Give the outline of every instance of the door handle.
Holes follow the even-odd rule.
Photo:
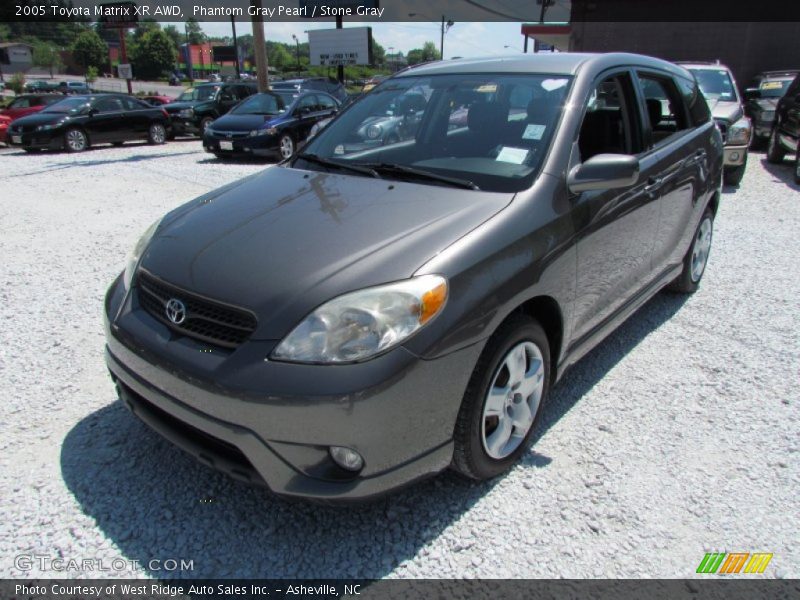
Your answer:
[[[644,190],[646,193],[651,194],[657,190],[662,184],[662,178],[650,176],[647,180],[647,185],[645,185]]]

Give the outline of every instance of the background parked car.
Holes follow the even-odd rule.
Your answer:
[[[322,92],[299,93],[296,97],[267,92],[252,96],[238,105],[226,115],[215,121],[205,130],[203,141],[205,150],[221,158],[234,155],[277,156],[283,159],[290,158],[307,138],[314,124],[330,117],[337,112],[339,105],[335,98]]]
[[[85,82],[77,81],[60,81],[56,90],[66,94],[87,94],[91,92],[90,88]]]
[[[57,91],[59,88],[59,82],[54,82],[42,80],[34,80],[26,83],[25,88],[26,92],[40,92]]]
[[[767,150],[767,158],[769,162],[777,164],[783,162],[785,156],[794,154],[794,179],[796,183],[800,183],[800,75],[797,75],[789,87],[783,97],[777,101],[775,122],[770,135]]]
[[[0,143],[7,144],[7,130],[11,120],[10,118],[4,115],[0,114]]]
[[[249,82],[234,82],[232,83],[211,83],[203,84],[187,89],[174,101],[164,106],[172,120],[172,130],[171,137],[178,135],[196,135],[201,136],[206,127],[212,122],[226,113],[242,100],[257,92],[257,85]]]
[[[336,80],[322,77],[315,78],[293,79],[273,83],[272,88],[276,92],[292,90],[296,92],[309,91],[322,91],[336,98],[339,103],[343,102],[347,98],[347,94],[346,90],[342,84]]]
[[[147,96],[140,97],[141,100],[152,106],[158,107],[173,102],[174,98],[168,96],[160,95],[149,95]]]
[[[774,122],[776,106],[780,98],[784,96],[793,80],[799,74],[800,70],[792,70],[788,71],[769,71],[758,74],[745,91],[745,112],[751,118],[754,129],[752,145],[756,146],[766,142],[771,133]]]
[[[6,115],[11,121],[40,111],[52,104],[62,101],[65,98],[59,94],[24,94],[16,97],[5,109],[0,110],[0,115]]]
[[[724,183],[728,185],[739,185],[744,175],[752,131],[751,122],[745,115],[735,80],[729,68],[718,63],[684,63],[680,64],[689,70],[697,80],[701,91],[705,97],[717,125],[722,133],[725,147],[724,158]],[[670,118],[666,111],[671,111],[670,105],[662,102],[660,107],[648,100],[648,109],[660,110],[663,117]]]
[[[70,152],[81,152],[96,144],[111,143],[119,146],[126,141],[145,139],[152,144],[163,144],[167,137],[170,118],[163,109],[152,107],[133,97],[120,94],[105,94],[96,96],[79,96],[63,99],[38,113],[15,120],[9,128],[8,135],[12,145],[21,146],[25,151],[30,152],[46,149],[65,149]]]

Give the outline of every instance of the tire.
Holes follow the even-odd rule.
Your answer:
[[[773,127],[768,141],[767,150],[767,161],[774,164],[778,164],[782,162],[786,153],[780,145],[778,141],[778,123]]]
[[[148,130],[148,143],[152,145],[160,145],[165,143],[167,135],[166,130],[163,124],[159,123],[151,123]]]
[[[211,117],[205,117],[201,120],[200,125],[200,132],[199,136],[202,138],[208,126],[215,120]]]
[[[713,224],[714,216],[710,209],[706,209],[696,230],[692,243],[683,261],[683,269],[680,275],[668,286],[668,290],[676,293],[691,294],[697,291],[706,268],[713,238]]]
[[[800,184],[800,146],[799,146],[795,157],[794,170],[794,182]]]
[[[84,152],[89,146],[89,141],[87,135],[82,129],[73,127],[67,130],[64,135],[64,145],[67,151],[71,153]]]
[[[281,136],[279,143],[279,152],[281,159],[286,160],[292,157],[296,151],[296,146],[295,142],[293,138],[290,134],[286,133]]]
[[[508,319],[491,337],[475,367],[460,407],[454,434],[455,445],[452,468],[466,477],[478,480],[491,479],[508,470],[525,450],[541,416],[550,386],[550,351],[547,336],[539,323],[526,315],[518,314]],[[517,370],[517,383],[509,386],[509,379],[515,376],[508,367],[519,356],[525,357],[525,368],[521,371]],[[488,404],[493,397],[497,404],[493,407]],[[523,397],[526,391],[532,392],[527,398]]]
[[[723,171],[723,181],[725,185],[734,186],[739,186],[743,178],[745,172],[747,161],[747,156],[746,154],[744,164],[734,167],[726,167]]]

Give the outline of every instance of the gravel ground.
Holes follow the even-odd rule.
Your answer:
[[[800,577],[800,507],[799,281],[800,188],[790,181],[790,169],[765,164],[763,154],[753,154],[740,190],[726,190],[718,217],[714,247],[702,289],[691,299],[660,294],[570,372],[554,391],[534,447],[508,476],[488,484],[472,484],[448,473],[368,506],[340,509],[285,502],[230,480],[194,462],[134,419],[116,399],[103,362],[102,297],[138,235],[162,213],[208,190],[265,167],[254,163],[221,164],[201,152],[197,140],[156,147],[138,145],[94,150],[78,156],[0,151],[0,384],[5,396],[0,409],[0,577],[93,576],[94,572],[22,570],[15,556],[32,554],[70,559],[102,559],[103,576],[294,577],[691,577],[706,551],[774,552],[766,576]],[[149,560],[193,560],[193,571],[166,572]],[[117,559],[138,561],[148,569],[123,568]]]

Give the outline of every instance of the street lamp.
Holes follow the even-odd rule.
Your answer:
[[[296,60],[298,73],[299,73],[301,69],[300,65],[299,54],[299,39],[293,32],[292,37],[296,43]]]

